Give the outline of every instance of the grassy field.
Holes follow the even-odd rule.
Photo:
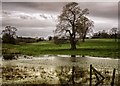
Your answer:
[[[118,43],[113,40],[115,39],[87,39],[86,42],[82,43],[84,42],[79,42],[77,45],[77,50],[70,50],[70,44],[68,43],[60,45],[57,45],[55,44],[51,41],[45,41],[34,43],[25,43],[17,45],[7,44],[3,44],[2,47],[3,53],[18,53],[26,55],[29,55],[36,56],[48,54],[53,55],[61,54],[68,55],[81,55],[94,56],[109,57],[116,58],[120,57],[118,55],[119,52],[118,47]]]

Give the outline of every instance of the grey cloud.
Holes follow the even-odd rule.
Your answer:
[[[41,15],[39,16],[44,18],[45,19],[49,19],[44,15],[39,14]]]
[[[55,23],[53,21],[43,20],[34,20],[36,19],[32,20],[34,19],[30,20],[16,19],[8,18],[4,18],[2,22],[4,23],[2,23],[3,25],[4,26],[9,25],[19,27],[29,27],[27,26],[32,27],[44,27],[45,28],[46,27],[55,26]]]
[[[41,13],[41,11],[47,12],[50,13],[55,13],[53,12],[57,13],[60,13],[64,5],[68,3],[66,2],[36,2],[38,3],[34,2],[4,2],[3,5],[3,9],[12,10],[20,11],[29,12],[34,12]],[[90,10],[90,16],[104,17],[107,18],[116,18],[118,15],[117,16],[118,12],[118,3],[114,2],[80,2],[79,4],[82,9],[87,8]]]
[[[11,12],[5,11],[3,9],[3,13],[2,11],[3,15],[11,15]]]
[[[112,2],[87,2],[85,3],[79,3],[80,7],[83,8],[88,8],[90,13],[89,15],[91,16],[98,17],[108,18],[113,19],[117,19],[118,17],[118,3]]]
[[[18,16],[22,19],[26,19],[24,20],[29,19],[33,19],[35,18],[25,15],[22,15]]]
[[[36,13],[37,12],[38,13],[42,11],[52,13],[57,12],[61,10],[61,6],[62,8],[64,6],[66,2],[3,2],[3,9],[12,10],[18,11],[31,12],[35,12]]]
[[[48,27],[46,31],[44,28],[40,28],[40,29],[33,27],[35,28],[29,29],[32,27],[19,27],[19,31],[18,29],[17,34],[20,36],[27,36],[38,37],[42,36],[40,37],[44,37],[48,36],[53,35],[53,30],[56,28],[52,27]]]
[[[22,14],[14,15],[20,11],[11,11],[3,10],[2,15],[4,17],[8,18],[15,17],[13,18],[18,17],[21,19],[35,19],[35,18],[30,16],[26,14]]]
[[[50,18],[49,18],[43,13],[51,15],[52,14],[57,15],[61,13],[63,6],[68,2],[3,2],[2,6],[3,12],[6,15],[5,18],[3,18],[3,26],[8,25],[10,25],[18,27],[28,27],[30,28],[35,27],[46,28],[40,33],[47,33],[49,32],[53,33],[49,30],[48,31],[48,27],[54,27],[54,30],[56,26],[56,22],[54,21],[50,21],[55,19],[54,18],[52,15]],[[96,24],[95,25],[96,32],[98,30],[104,29],[108,29],[112,28],[112,26],[117,23],[118,15],[118,3],[116,2],[80,2],[79,5],[82,9],[88,8],[90,12],[89,17],[92,18],[96,19],[98,21],[100,18],[103,21],[107,21],[107,24],[98,23]],[[30,16],[26,15],[21,15],[17,16],[20,17],[17,19],[9,17],[7,15],[11,15],[13,11],[24,13],[32,14],[33,13],[38,13],[40,17],[41,17],[46,20],[39,20]],[[31,34],[33,29],[27,29]],[[40,30],[36,29],[36,32]],[[112,24],[111,22],[113,22],[113,25]],[[35,31],[33,32],[34,34],[35,32]],[[23,31],[24,33],[24,28]],[[51,18],[51,20],[49,19]],[[5,11],[7,12],[4,12]]]

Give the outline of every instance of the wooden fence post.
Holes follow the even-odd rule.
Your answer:
[[[97,86],[101,83],[102,83],[105,78],[101,73],[100,75],[100,71],[99,73],[93,66],[92,68],[92,64],[90,64],[90,86],[92,86],[92,69],[95,74],[97,80],[98,82],[94,85]],[[112,77],[111,86],[114,86],[115,73],[115,68],[114,68]],[[103,79],[99,79],[98,75],[102,78]]]
[[[90,86],[92,86],[92,63],[90,66]]]
[[[115,76],[115,69],[114,67],[112,79],[111,86],[114,86],[114,82]]]

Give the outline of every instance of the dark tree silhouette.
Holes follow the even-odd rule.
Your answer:
[[[3,43],[6,43],[15,44],[15,40],[16,34],[17,29],[14,27],[10,26],[6,26],[5,28],[6,29],[2,31],[2,39]]]
[[[52,40],[52,36],[50,36],[48,38],[50,42]]]
[[[82,39],[83,42],[85,42],[85,40],[86,36],[89,31],[92,31],[92,27],[94,27],[93,22],[93,21],[84,16],[83,15],[77,23],[77,28],[76,26],[77,30],[77,31],[79,35]]]
[[[114,35],[115,41],[117,41],[117,27],[116,29],[115,27],[111,29],[112,34]]]
[[[87,9],[83,9],[85,10],[80,9],[79,5],[77,4],[79,3],[73,2],[66,4],[63,8],[62,12],[58,18],[59,22],[57,25],[57,29],[54,31],[60,35],[61,33],[61,35],[64,34],[68,33],[69,34],[69,38],[71,46],[72,51],[73,50],[76,49],[77,38],[78,36],[80,37],[81,30],[78,29],[82,29],[80,28],[81,26],[83,30],[84,28],[85,30],[85,26],[87,28],[90,26],[86,23],[87,24],[83,27],[80,25],[84,23],[81,18],[84,18],[82,17],[89,19],[85,16],[88,14],[89,14],[89,10]],[[86,30],[85,32],[87,32]]]

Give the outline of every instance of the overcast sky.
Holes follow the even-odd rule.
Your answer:
[[[63,6],[67,4],[67,2],[2,2],[2,15],[0,15],[0,16],[2,19],[2,30],[7,25],[15,26],[18,30],[17,32],[18,36],[28,36],[37,37],[41,36],[45,37],[47,36],[54,35],[52,31],[56,29],[57,20],[57,16],[61,13]],[[104,29],[107,31],[108,31],[113,27],[118,27],[118,3],[116,2],[79,2],[79,7],[83,9],[88,8],[90,13],[88,16],[94,21],[94,29],[93,27],[94,32],[100,31]]]

